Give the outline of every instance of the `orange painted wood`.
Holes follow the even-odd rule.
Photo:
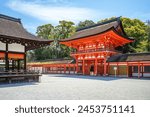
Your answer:
[[[94,70],[96,76],[97,74],[97,65],[98,67],[97,57],[95,60],[95,69]]]
[[[0,58],[5,58],[5,53],[4,52],[0,52]]]
[[[104,60],[104,76],[106,76],[107,67],[106,62],[106,57]]]
[[[82,65],[82,72],[84,76],[85,74],[85,60],[83,58]]]
[[[138,63],[138,78],[140,78],[140,63]]]
[[[11,59],[24,59],[24,54],[20,54],[8,53],[8,58]]]
[[[119,35],[112,30],[108,31],[104,33],[92,36],[82,38],[78,39],[76,39],[64,42],[59,42],[62,44],[73,47],[73,48],[77,48],[78,46],[79,45],[90,44],[94,42],[95,43],[105,43],[107,41],[112,43],[116,46],[115,47],[121,46],[127,43],[134,42],[131,40],[129,40]]]

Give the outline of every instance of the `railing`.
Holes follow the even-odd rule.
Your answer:
[[[37,72],[31,71],[24,70],[26,71],[20,70],[22,71],[0,71],[0,84],[7,83],[11,83],[15,82],[13,83],[24,82],[40,82],[40,76],[42,75]]]
[[[16,71],[12,70],[14,71],[10,70],[8,71],[0,71],[0,75],[15,75],[19,74],[17,75],[22,74],[39,74],[39,72],[31,70],[24,70]]]
[[[71,54],[77,54],[84,53],[97,52],[110,51],[116,52],[119,53],[121,52],[114,49],[110,49],[100,48],[98,49],[93,49],[87,50],[83,50],[71,52]]]

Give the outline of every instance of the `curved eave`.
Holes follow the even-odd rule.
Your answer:
[[[11,43],[9,44],[13,43],[17,43],[25,46],[26,46],[27,47],[26,48],[26,50],[30,50],[38,48],[49,45],[52,41],[53,40],[44,40],[43,38],[43,40],[40,38],[36,40],[37,39],[29,39],[17,37],[8,36],[4,35],[0,35],[0,41],[4,43]],[[27,43],[32,43],[28,45],[27,46],[26,45],[26,43],[29,44]]]
[[[135,41],[134,40],[134,39],[127,37],[129,36],[123,35],[122,35],[115,30],[115,28],[111,28],[114,32],[115,34],[119,35],[119,36],[124,38],[131,42]]]
[[[117,34],[120,36],[121,36],[131,41],[135,40],[133,39],[132,39],[126,36],[124,36],[120,34],[116,31],[114,27],[112,27],[102,32],[91,35],[85,36],[78,38],[73,38],[63,39],[59,41],[62,42],[66,42],[80,39],[87,38],[88,37],[97,35],[105,33],[111,30],[112,30]]]
[[[115,34],[122,38],[126,40],[126,43],[124,44],[129,43],[134,41],[134,39],[132,39],[126,36],[120,34],[116,31],[114,27],[112,27],[102,32],[95,34],[82,37],[78,38],[72,38],[68,39],[60,40],[60,43],[68,46],[70,42],[71,43],[72,43],[76,41],[85,40],[90,37],[91,37],[104,34],[109,32],[113,31],[114,33]],[[123,43],[122,45],[124,45]]]

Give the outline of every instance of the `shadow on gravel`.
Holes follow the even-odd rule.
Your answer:
[[[0,84],[0,88],[7,88],[5,87],[9,88],[10,86],[10,88],[15,87],[24,86],[37,85],[38,85],[37,82],[31,82],[29,83],[18,83],[4,84]]]
[[[87,80],[86,79],[94,80],[98,80],[109,81],[116,80],[120,80],[120,78],[113,78],[109,77],[95,76],[89,76],[75,75],[68,75],[56,74],[52,74],[50,75],[46,74],[50,77],[55,77],[68,78],[72,78],[83,79]],[[121,79],[122,79],[122,78],[121,77]]]
[[[96,80],[110,81],[117,80],[125,79],[138,80],[150,80],[150,78],[140,78],[134,77],[130,78],[120,77],[113,78],[115,77],[110,77],[106,76],[108,77],[100,76],[87,76],[77,75],[73,75],[59,74],[49,74],[51,75],[47,74],[48,76],[53,77],[69,78],[85,79]]]

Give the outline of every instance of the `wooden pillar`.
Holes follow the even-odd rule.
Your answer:
[[[24,71],[26,71],[26,47],[25,47],[24,60]]]
[[[97,69],[98,63],[97,58],[96,56],[95,62],[95,66],[94,69],[95,67],[94,71],[96,76],[97,76]]]
[[[6,47],[5,58],[5,71],[9,71],[9,66],[8,53],[8,43],[6,43]]]
[[[143,78],[144,67],[142,63],[142,76]]]
[[[119,75],[119,66],[117,61],[117,78]]]
[[[75,63],[74,66],[74,73],[75,75],[76,68]]]
[[[82,66],[82,72],[84,76],[85,74],[85,61],[83,57]]]
[[[138,63],[138,78],[140,78],[140,63]]]
[[[104,58],[104,76],[106,76],[107,68],[106,62],[106,58]]]
[[[66,65],[64,65],[64,72],[66,75]]]
[[[13,59],[12,61],[12,72],[14,69],[15,65],[15,61]]]
[[[70,75],[70,64],[68,65],[69,73]]]
[[[19,72],[20,68],[20,60],[17,60],[17,69]]]
[[[58,68],[56,64],[55,68],[56,66],[56,72],[58,75]]]
[[[54,66],[52,66],[52,73],[54,73]]]
[[[127,68],[126,69],[127,77],[129,77],[129,66],[127,61]]]
[[[133,74],[134,68],[131,64],[131,75],[129,76],[133,77]]]
[[[76,74],[78,74],[78,57],[76,57]]]
[[[108,61],[107,71],[108,77],[109,75],[110,63]]]

